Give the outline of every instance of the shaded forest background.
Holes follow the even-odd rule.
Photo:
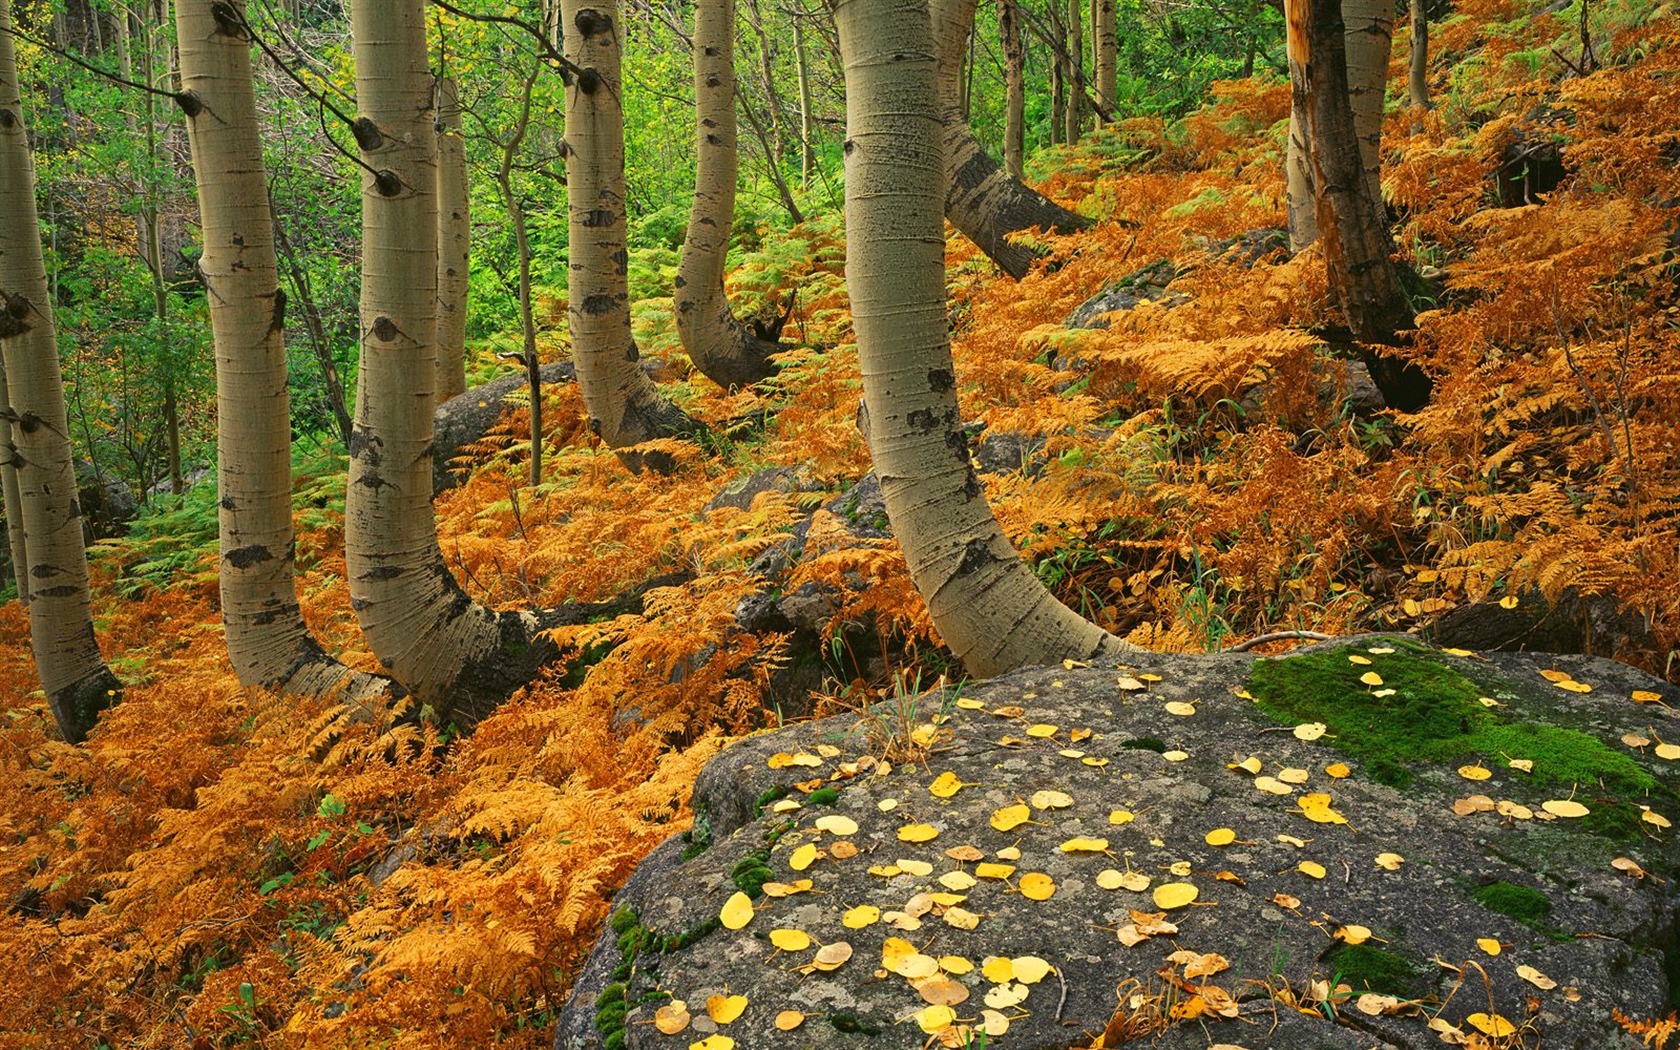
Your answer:
[[[791,350],[762,387],[728,394],[692,372],[676,338],[670,294],[692,186],[692,88],[682,5],[627,5],[626,124],[636,336],[668,396],[726,436],[712,448],[677,446],[674,472],[633,474],[590,440],[575,387],[546,388],[543,481],[528,484],[529,418],[521,408],[456,464],[464,480],[436,503],[442,550],[473,598],[497,607],[606,599],[666,574],[641,613],[564,632],[589,661],[526,689],[465,738],[444,727],[365,728],[328,706],[243,691],[227,666],[217,611],[215,486],[189,483],[211,463],[213,385],[184,135],[174,111],[20,41],[38,143],[40,197],[77,453],[124,492],[147,494],[137,520],[91,547],[97,624],[107,657],[130,688],[83,749],[56,742],[30,661],[25,614],[15,602],[0,609],[0,947],[24,977],[0,984],[0,1045],[543,1045],[576,964],[603,924],[607,894],[655,843],[688,826],[687,785],[730,734],[912,692],[952,670],[893,544],[820,507],[870,469],[854,418],[858,383],[842,269],[839,73],[816,13],[744,4],[739,48],[745,164],[729,288],[742,316],[777,312],[792,288]],[[1052,142],[1046,59],[1059,15],[1028,4],[1028,179],[1099,224],[1087,233],[1040,239],[1045,261],[1016,283],[956,235],[947,256],[959,388],[993,506],[1030,565],[1065,602],[1148,648],[1213,650],[1271,630],[1405,630],[1552,609],[1554,634],[1676,680],[1680,634],[1680,309],[1673,296],[1680,175],[1680,38],[1671,4],[1620,2],[1575,5],[1467,0],[1432,14],[1431,108],[1415,129],[1406,99],[1407,35],[1397,31],[1384,142],[1384,190],[1414,285],[1419,333],[1401,353],[1436,376],[1432,403],[1413,415],[1370,410],[1320,335],[1329,318],[1322,259],[1276,249],[1284,205],[1282,18],[1268,6],[1123,4],[1120,119],[1067,145]],[[300,599],[326,648],[373,671],[348,605],[341,548],[345,462],[330,373],[353,383],[358,252],[355,164],[327,141],[315,99],[271,62],[260,65],[274,203],[297,267],[281,264],[298,324],[291,333]],[[460,81],[474,198],[470,383],[512,370],[521,335],[508,191],[530,222],[542,360],[565,358],[565,214],[559,162],[560,82],[522,33],[436,11],[434,53]],[[338,5],[299,0],[257,24],[312,92],[351,90]],[[809,516],[805,555],[777,584],[825,596],[813,632],[748,630],[736,610],[762,589],[754,561]],[[105,69],[120,65],[114,19],[83,0],[62,11],[18,3],[18,18]],[[975,31],[968,108],[983,141],[1001,138],[1003,85],[991,5]],[[809,178],[801,178],[790,18],[806,16],[818,131]],[[1080,303],[1129,276],[1143,300],[1099,329],[1065,326]],[[707,510],[721,489],[770,465],[797,471],[795,490]],[[132,76],[167,75],[166,30],[123,42]],[[533,123],[502,188],[490,174],[528,90]],[[807,671],[817,690],[790,689],[790,668]],[[136,227],[160,230],[154,257]]]

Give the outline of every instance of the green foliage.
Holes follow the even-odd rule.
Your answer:
[[[1367,944],[1353,945],[1341,944],[1325,955],[1324,962],[1334,973],[1333,985],[1346,982],[1356,993],[1368,991],[1408,998],[1420,994],[1421,969],[1410,959],[1396,951],[1377,948]]]
[[[1544,893],[1533,888],[1504,881],[1495,881],[1471,890],[1471,897],[1490,910],[1530,925],[1540,923],[1549,917],[1552,911],[1552,903]]]

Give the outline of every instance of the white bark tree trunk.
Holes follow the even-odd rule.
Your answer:
[[[438,284],[438,345],[436,361],[437,400],[441,403],[466,391],[465,348],[470,266],[470,209],[468,177],[462,133],[462,117],[456,80],[444,76],[438,80],[436,89],[438,137],[438,215],[439,227]]]

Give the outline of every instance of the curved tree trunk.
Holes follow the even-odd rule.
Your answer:
[[[92,625],[85,548],[49,292],[40,241],[33,171],[15,62],[9,0],[0,0],[0,308],[0,355],[10,397],[3,410],[10,427],[23,532],[26,539],[28,605],[33,655],[49,704],[63,737],[73,743],[83,740],[102,710],[114,701],[122,687],[102,659]]]
[[[846,74],[847,119],[846,168],[847,284],[851,296],[867,411],[861,414],[891,522],[916,583],[944,640],[974,675],[992,676],[1020,666],[1125,649],[1125,643],[1059,604],[1023,564],[990,510],[973,470],[959,415],[947,328],[942,221],[941,112],[935,98],[935,57],[926,0],[833,0]]]
[[[1430,107],[1428,83],[1429,43],[1426,0],[1410,0],[1410,21],[1409,100],[1412,113],[1412,130],[1414,134],[1421,133],[1423,115]]]
[[[0,429],[0,487],[3,491],[3,502],[11,563],[19,602],[26,605],[28,601],[26,539],[23,525],[21,500],[16,467],[16,452],[8,425]],[[3,360],[0,360],[0,409],[11,404],[9,389],[5,379]]]
[[[1341,0],[1345,26],[1344,43],[1349,98],[1361,166],[1371,199],[1381,208],[1382,202],[1380,149],[1389,56],[1393,23],[1392,4],[1381,0]],[[1318,235],[1312,165],[1308,158],[1304,116],[1298,106],[1291,106],[1286,167],[1290,234],[1292,249],[1297,251],[1316,241]],[[1291,57],[1292,77],[1295,62]]]
[[[580,71],[566,89],[566,159],[570,243],[568,315],[577,377],[593,431],[609,448],[618,449],[655,438],[677,436],[695,432],[699,425],[667,401],[641,367],[631,331],[627,271],[621,59],[616,0],[562,0],[566,58]]]
[[[470,266],[470,212],[468,179],[461,128],[462,117],[456,80],[443,76],[437,80],[436,93],[438,137],[438,218],[439,222],[437,355],[436,362],[436,394],[439,404],[465,391],[465,345]]]
[[[221,606],[229,658],[241,682],[289,694],[318,695],[340,694],[349,701],[388,693],[388,682],[350,670],[327,654],[306,629],[296,600],[290,490],[290,420],[284,328],[285,299],[280,287],[254,96],[243,0],[176,0],[184,110],[198,185],[203,248],[200,262],[214,334],[218,413],[217,445],[219,500]]]
[[[997,0],[997,15],[1004,56],[1006,91],[1004,146],[1005,169],[1009,177],[1018,181],[1024,177],[1024,59],[1020,23],[1020,13],[1016,7],[1016,0]]]
[[[1096,85],[1100,105],[1098,120],[1102,120],[1101,111],[1113,113],[1117,91],[1117,40],[1115,0],[1095,0],[1095,31],[1096,61],[1095,65]]]
[[[355,127],[362,160],[363,239],[360,366],[346,507],[346,557],[352,601],[365,637],[383,667],[439,720],[475,721],[530,678],[537,667],[555,656],[555,646],[540,635],[542,623],[530,613],[492,611],[470,600],[450,573],[439,550],[431,504],[437,273],[436,161],[432,79],[427,67],[423,0],[386,0],[352,6],[359,118]]]
[[[1091,227],[1094,221],[1073,213],[1009,176],[978,142],[960,116],[960,81],[963,56],[978,0],[930,0],[931,12],[938,48],[937,97],[944,130],[943,154],[947,179],[945,215],[1008,275],[1018,280],[1026,274],[1037,254],[1030,246],[1009,242],[1009,235],[1037,227],[1065,234]]]
[[[735,0],[699,0],[695,7],[693,50],[698,130],[695,195],[675,282],[675,320],[682,342],[696,368],[725,389],[748,386],[774,373],[769,357],[781,350],[774,331],[745,325],[734,315],[724,289],[724,274],[736,199],[738,163],[733,42],[735,19]]]
[[[1389,406],[1411,412],[1426,403],[1432,386],[1428,376],[1415,367],[1373,352],[1367,344],[1395,344],[1399,332],[1413,326],[1414,316],[1391,257],[1393,246],[1379,202],[1373,198],[1357,144],[1357,132],[1348,92],[1343,28],[1338,0],[1288,0],[1291,60],[1300,70],[1293,80],[1294,104],[1305,116],[1315,194],[1316,216],[1331,293],[1361,348],[1361,355]]]

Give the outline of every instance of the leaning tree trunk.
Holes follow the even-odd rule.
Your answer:
[[[1091,227],[1093,221],[1061,207],[1008,175],[986,151],[960,117],[960,81],[962,61],[968,33],[973,24],[978,0],[929,0],[938,47],[937,96],[944,128],[943,155],[947,179],[946,216],[1012,278],[1023,278],[1037,254],[1029,245],[1010,243],[1010,235],[1037,227],[1065,234]]]
[[[1392,0],[1341,0],[1345,26],[1343,42],[1348,85],[1361,169],[1372,200],[1382,207],[1380,144],[1393,20]],[[1292,249],[1297,251],[1316,241],[1318,234],[1312,164],[1308,158],[1305,118],[1298,105],[1291,108],[1286,159],[1288,217]],[[1294,60],[1291,56],[1292,77],[1296,75]]]
[[[21,525],[26,540],[27,594],[32,650],[47,700],[64,738],[74,743],[84,740],[101,710],[113,703],[122,687],[101,656],[92,623],[83,530],[35,199],[34,173],[14,56],[10,0],[0,0],[0,306],[0,356],[10,399],[0,409],[9,423],[21,514],[11,525]]]
[[[1410,0],[1410,21],[1409,101],[1412,112],[1412,130],[1414,134],[1421,133],[1424,113],[1430,108],[1428,81],[1429,43],[1426,0]]]
[[[735,205],[739,159],[735,113],[734,36],[735,0],[699,0],[695,7],[693,46],[697,119],[696,189],[675,283],[675,320],[683,346],[697,369],[725,389],[750,386],[775,372],[768,358],[779,351],[779,324],[750,327],[736,318],[724,291],[724,274]]]
[[[945,299],[941,164],[942,100],[936,101],[936,60],[926,0],[836,0],[833,5],[845,65],[848,130],[846,165],[847,282],[852,302],[867,411],[860,413],[894,532],[941,636],[973,675],[992,676],[1020,666],[1125,649],[1125,643],[1059,604],[1023,564],[990,510],[973,469],[957,403]]]
[[[244,0],[175,0],[184,109],[198,187],[203,249],[200,262],[214,334],[218,413],[217,444],[219,503],[221,608],[229,657],[240,682],[294,695],[336,695],[349,702],[388,696],[388,682],[350,670],[325,652],[305,627],[296,598],[290,491],[290,418],[284,326],[285,296],[281,293],[254,94]]]
[[[1004,56],[1006,96],[1004,143],[1005,169],[1010,178],[1018,181],[1024,178],[1024,59],[1020,23],[1020,13],[1016,6],[1016,0],[997,0],[997,15]]]
[[[16,467],[16,450],[12,442],[9,424],[0,433],[0,487],[3,491],[3,504],[11,564],[19,602],[26,605],[28,600],[26,539],[22,519],[22,507]],[[0,360],[0,409],[11,404],[9,389],[5,379],[3,360]]]
[[[387,0],[352,5],[359,117],[354,128],[365,167],[362,182],[363,237],[360,364],[346,509],[346,557],[352,602],[365,637],[382,666],[438,720],[477,721],[556,654],[534,615],[512,611],[494,612],[470,600],[447,568],[438,545],[432,509],[437,250],[436,152],[423,0]]]
[[[1095,0],[1095,43],[1096,53],[1095,72],[1099,106],[1099,122],[1103,112],[1113,113],[1117,91],[1117,41],[1115,0]]]
[[[639,364],[639,353],[631,333],[627,271],[621,59],[616,0],[562,0],[566,57],[578,71],[566,89],[565,140],[570,243],[568,315],[577,377],[592,431],[610,448],[618,449],[656,438],[683,435],[698,429],[693,420],[666,400]]]
[[[1293,103],[1305,116],[1319,233],[1331,294],[1343,314],[1374,380],[1389,405],[1409,412],[1423,405],[1430,394],[1431,381],[1420,369],[1369,349],[1370,344],[1395,344],[1400,331],[1413,327],[1414,316],[1391,257],[1392,241],[1362,164],[1348,91],[1342,20],[1338,0],[1288,0],[1289,47],[1292,65],[1300,70],[1293,80]]]
[[[1066,41],[1068,61],[1068,97],[1065,118],[1065,139],[1070,144],[1077,143],[1082,133],[1085,84],[1084,73],[1084,38],[1083,33],[1085,0],[1067,0],[1068,31]]]
[[[436,396],[440,404],[466,391],[465,348],[470,262],[470,217],[469,190],[457,84],[452,77],[440,77],[436,87],[438,142],[438,218],[439,222],[437,355],[436,362]]]

